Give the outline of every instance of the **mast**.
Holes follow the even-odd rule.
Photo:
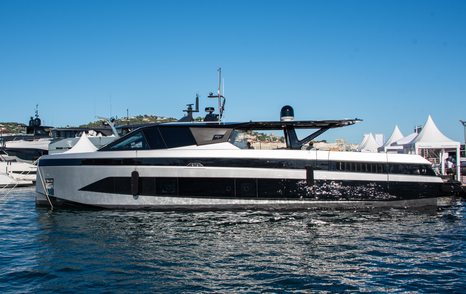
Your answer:
[[[224,108],[226,100],[222,93],[222,84],[221,71],[221,67],[219,67],[218,70],[218,75],[219,79],[218,86],[217,95],[213,95],[211,92],[208,97],[209,98],[217,98],[218,100],[219,122],[221,120],[223,116]]]
[[[219,120],[221,120],[223,111],[221,107],[221,97],[223,97],[221,91],[221,68],[218,68],[219,80],[218,91],[218,107],[220,116]]]
[[[38,109],[38,104],[36,104],[35,113],[35,117],[36,119],[39,118]]]

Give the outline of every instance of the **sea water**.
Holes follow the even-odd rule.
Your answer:
[[[200,292],[247,293],[371,292],[466,293],[466,227],[464,202],[441,211],[397,210],[371,211],[293,211],[275,212],[263,211],[217,212],[167,212],[100,210],[50,210],[34,206],[34,188],[18,189],[6,196],[0,195],[0,293],[152,293],[156,292],[175,293]]]

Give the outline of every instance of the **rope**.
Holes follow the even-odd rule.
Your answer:
[[[0,195],[6,199],[6,198],[18,185],[18,181],[15,181],[15,184],[11,187],[11,189],[9,184],[7,184],[3,187],[2,188],[1,190],[0,188]],[[8,189],[6,188],[10,188],[6,193],[4,194],[2,194],[4,190]]]
[[[45,195],[49,203],[51,209],[52,211],[54,207],[51,201],[47,191],[44,179],[42,176],[41,170],[39,166],[37,166],[37,170],[40,181],[44,190]]]

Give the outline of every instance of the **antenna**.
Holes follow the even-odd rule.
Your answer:
[[[182,112],[186,112],[186,115],[178,121],[189,122],[194,121],[193,114],[195,112],[199,112],[199,94],[196,94],[195,104],[187,104],[187,108]],[[195,109],[193,109],[193,105],[195,105]]]
[[[219,80],[218,93],[219,98],[221,95],[221,84],[222,86],[221,77],[221,68],[218,68],[219,76]]]
[[[226,100],[226,99],[222,94],[222,85],[221,68],[218,68],[219,77],[219,81],[217,95],[213,95],[213,93],[208,94],[208,98],[217,98],[218,100],[219,119],[221,122],[221,120],[223,116],[224,108]]]

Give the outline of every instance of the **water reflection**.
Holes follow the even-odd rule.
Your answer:
[[[465,234],[464,205],[440,212],[393,210],[373,212],[335,211],[268,212],[264,211],[179,213],[175,212],[88,211],[64,210],[49,212],[45,209],[35,208],[24,196],[23,202],[9,202],[10,208],[2,210],[1,228],[6,230],[0,246],[1,252],[15,252],[7,255],[3,253],[2,261],[8,260],[9,274],[0,274],[0,285],[9,279],[17,281],[15,291],[120,292],[244,292],[321,291],[340,292],[415,291],[436,292],[440,290],[459,291],[465,287],[465,260],[464,238]],[[15,231],[16,226],[26,226],[26,231]],[[19,238],[20,242],[8,242],[12,237]],[[16,221],[4,221],[8,216]]]
[[[436,289],[439,285],[439,277],[448,278],[445,287],[455,287],[455,273],[451,266],[458,260],[464,260],[464,252],[454,250],[455,244],[445,244],[457,231],[460,224],[464,227],[463,218],[452,218],[448,212],[436,214],[398,210],[377,213],[339,211],[323,212],[257,212],[253,211],[235,212],[208,212],[190,213],[110,211],[61,211],[50,214],[42,212],[38,214],[42,233],[38,240],[47,247],[48,258],[41,258],[44,267],[72,273],[76,272],[92,272],[95,277],[87,286],[99,287],[99,276],[111,290],[117,285],[136,285],[139,290],[176,290],[227,291],[231,289],[254,291],[289,289],[328,289],[356,291],[362,290],[375,291],[379,289],[399,291],[421,286]],[[76,276],[75,282],[79,284],[81,277]],[[454,246],[447,251],[445,246]],[[405,284],[401,289],[400,280]]]

